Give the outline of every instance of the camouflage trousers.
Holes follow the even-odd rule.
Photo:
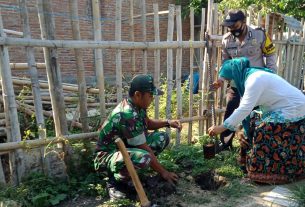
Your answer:
[[[117,151],[112,153],[108,153],[102,158],[104,159],[99,160],[101,166],[104,166],[110,174],[110,176],[114,176],[115,180],[120,181],[126,181],[130,180],[130,177],[124,162],[123,157],[120,151]],[[146,142],[151,148],[156,156],[162,152],[168,145],[170,140],[168,134],[164,132],[154,131],[156,132],[150,133],[146,136]],[[145,150],[137,148],[127,148],[128,153],[134,166],[136,170],[148,168],[150,166],[151,158],[149,153]]]

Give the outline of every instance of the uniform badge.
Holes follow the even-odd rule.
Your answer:
[[[256,39],[252,39],[252,42],[251,43],[253,46],[257,44],[257,40]]]

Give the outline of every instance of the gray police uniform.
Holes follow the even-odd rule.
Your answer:
[[[230,59],[238,57],[247,57],[250,61],[251,66],[264,67],[271,68],[275,73],[277,70],[275,49],[274,45],[268,35],[260,28],[254,29],[248,26],[247,27],[247,33],[244,40],[241,42],[236,38],[229,32],[224,35],[222,42],[222,57],[223,61],[227,59]],[[266,59],[266,64],[264,61],[264,56]]]

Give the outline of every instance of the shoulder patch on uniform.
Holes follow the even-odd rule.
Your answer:
[[[275,47],[271,39],[267,33],[265,32],[266,39],[265,42],[263,49],[263,53],[266,55],[270,55],[275,53]]]

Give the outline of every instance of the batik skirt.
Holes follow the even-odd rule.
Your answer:
[[[278,184],[287,183],[296,180],[301,179],[305,177],[305,118],[299,121],[290,123],[267,123],[265,122],[256,127],[250,150],[247,155],[246,160],[246,166],[249,178],[254,181],[273,184]]]

